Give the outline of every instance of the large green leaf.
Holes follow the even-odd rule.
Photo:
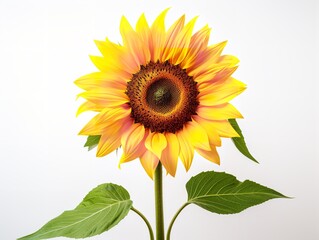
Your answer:
[[[132,205],[129,194],[124,188],[118,185],[108,183],[100,185],[91,191],[74,210],[64,212],[59,216],[50,221],[33,234],[20,238],[24,240],[46,239],[61,236],[75,238],[85,238],[100,234],[108,230],[118,224],[128,213]]]
[[[203,172],[191,178],[186,185],[186,187],[188,194],[188,200],[187,204],[193,203],[209,211],[220,214],[231,214],[238,213],[250,207],[274,198],[287,198],[283,195],[276,191],[248,180],[242,182],[238,181],[235,177],[229,174],[210,171],[208,172]]]
[[[91,136],[88,136],[87,140],[84,146],[84,147],[88,147],[88,149],[89,151],[96,147],[98,144],[101,137],[100,135],[95,135]]]
[[[257,163],[259,163],[258,162],[251,154],[248,149],[246,144],[245,139],[239,126],[236,120],[237,119],[229,119],[228,121],[240,136],[241,137],[233,137],[232,140],[235,145],[237,148],[243,155]]]

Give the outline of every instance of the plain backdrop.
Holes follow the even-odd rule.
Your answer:
[[[250,179],[295,198],[272,200],[236,215],[216,215],[195,206],[188,206],[176,221],[172,233],[172,240],[213,240],[257,240],[319,240],[318,195],[319,184],[318,149],[318,62],[318,4],[314,1],[297,0],[273,1],[215,1],[146,1],[98,0],[86,1],[0,0],[0,160],[0,239],[9,240],[34,232],[45,223],[65,210],[74,208],[93,187],[105,182],[112,182],[124,186],[130,193],[135,207],[142,211],[154,225],[153,184],[137,160],[123,165],[121,171],[117,167],[119,156],[114,153],[104,158],[95,158],[95,150],[88,152],[83,146],[86,139],[77,135],[82,126],[92,117],[93,113],[86,113],[76,118],[75,113],[82,100],[76,100],[76,95],[82,91],[72,83],[76,78],[96,70],[87,55],[100,55],[92,40],[102,40],[107,37],[116,42],[121,42],[118,23],[124,14],[134,26],[141,13],[145,12],[148,21],[152,22],[163,9],[171,7],[166,20],[167,27],[185,12],[187,19],[199,15],[196,30],[207,24],[212,27],[211,44],[228,39],[224,53],[235,55],[242,61],[234,76],[247,84],[249,88],[232,102],[246,118],[239,121],[249,147],[261,164],[256,164],[240,154],[229,139],[224,139],[220,149],[221,165],[215,165],[197,155],[188,174],[180,163],[176,177],[164,176],[165,221],[167,226],[174,213],[187,200],[185,184],[191,176],[207,170],[225,171],[234,175],[240,180]],[[91,239],[119,239],[142,240],[149,238],[144,222],[132,211],[119,225],[107,232]]]

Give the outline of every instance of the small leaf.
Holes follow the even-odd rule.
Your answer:
[[[73,238],[84,238],[94,236],[102,233],[117,225],[128,213],[132,205],[129,194],[123,187],[110,183],[102,184],[92,190],[74,210],[66,211],[46,224],[36,232],[30,235],[20,238],[20,240],[45,239],[63,236]]]
[[[228,119],[229,122],[235,130],[240,136],[241,137],[233,137],[232,140],[235,145],[237,148],[243,155],[257,163],[259,162],[252,156],[247,147],[244,137],[240,128],[236,120],[237,119]]]
[[[242,182],[238,181],[235,177],[229,174],[210,171],[208,172],[203,172],[191,178],[186,185],[186,187],[188,194],[188,204],[193,203],[211,212],[222,214],[231,214],[238,213],[252,206],[257,205],[274,198],[287,198],[283,195],[276,191],[248,180]]]
[[[98,144],[101,137],[100,135],[96,135],[92,136],[88,136],[87,140],[84,146],[84,147],[88,147],[88,149],[89,151],[96,147]]]

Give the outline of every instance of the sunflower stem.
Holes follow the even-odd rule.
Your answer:
[[[133,211],[141,217],[146,224],[149,231],[150,239],[150,240],[154,240],[154,235],[151,225],[145,216],[139,211],[133,207],[131,207],[132,212]]]
[[[189,205],[189,203],[185,203],[176,213],[172,219],[170,223],[169,227],[167,231],[166,240],[170,240],[170,236],[173,225],[176,219],[183,209],[188,205]]]
[[[164,223],[163,204],[163,200],[162,181],[162,165],[159,161],[159,163],[155,171],[154,181],[155,199],[155,203],[156,223],[156,240],[165,240],[164,227]]]

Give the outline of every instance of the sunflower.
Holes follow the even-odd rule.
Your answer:
[[[245,90],[245,85],[231,76],[237,68],[238,60],[235,56],[221,55],[227,41],[212,45],[208,45],[211,30],[207,25],[193,34],[193,31],[197,16],[185,24],[185,15],[181,16],[167,31],[164,25],[167,8],[155,20],[150,27],[147,22],[144,14],[141,15],[134,30],[126,18],[122,17],[120,25],[120,31],[124,44],[117,44],[107,39],[103,41],[95,41],[103,56],[91,56],[92,61],[99,71],[84,76],[76,80],[75,84],[86,91],[78,95],[87,100],[79,107],[78,114],[87,111],[94,111],[99,112],[84,127],[79,134],[90,136],[101,136],[97,148],[97,156],[102,157],[122,146],[123,153],[120,159],[121,164],[138,158],[149,176],[152,177],[159,161],[170,175],[175,176],[179,158],[187,171],[191,166],[195,151],[210,161],[219,164],[220,160],[216,148],[221,146],[221,137],[231,138],[239,136],[229,123],[228,119],[243,117],[229,101]]]

